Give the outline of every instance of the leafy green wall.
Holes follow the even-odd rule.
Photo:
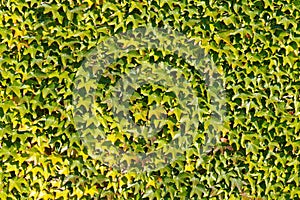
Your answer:
[[[0,199],[95,199],[139,199],[144,198],[155,199],[239,199],[281,199],[300,198],[299,178],[300,112],[300,74],[299,55],[300,39],[299,2],[291,1],[264,0],[250,1],[243,0],[227,1],[172,0],[126,1],[76,1],[2,0],[0,4],[0,155]],[[87,53],[103,41],[117,33],[147,26],[162,27],[167,25],[191,38],[212,56],[217,66],[221,66],[224,74],[226,86],[227,122],[220,132],[221,139],[212,152],[206,155],[199,155],[195,149],[201,142],[194,144],[185,156],[160,170],[147,173],[121,173],[104,165],[88,155],[85,147],[75,129],[72,112],[72,92],[74,78]],[[206,131],[207,127],[203,126],[200,131]]]

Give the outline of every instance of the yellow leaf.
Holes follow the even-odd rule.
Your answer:
[[[88,4],[89,8],[90,7],[95,3],[93,1],[89,0],[85,0]]]
[[[63,197],[63,199],[68,199],[69,196],[67,195],[71,192],[67,190],[62,191],[60,190],[59,190],[56,192],[55,199],[60,199],[58,198]]]
[[[97,188],[98,187],[94,186],[88,189],[88,187],[86,186],[84,194],[86,195],[93,196],[98,193],[99,193]]]
[[[188,171],[193,172],[194,168],[195,167],[191,164],[185,166],[185,171]]]
[[[156,187],[155,181],[152,179],[150,179],[146,186],[147,188],[151,186]]]
[[[31,127],[29,127],[29,126],[25,124],[26,125],[23,124],[22,123],[18,129],[18,131],[22,132],[27,131],[31,131]]]

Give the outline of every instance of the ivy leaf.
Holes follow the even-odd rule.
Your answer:
[[[15,107],[15,103],[14,105],[13,101],[6,101],[1,103],[0,102],[1,108],[2,108],[4,113],[8,113],[7,112],[10,108],[14,108]]]

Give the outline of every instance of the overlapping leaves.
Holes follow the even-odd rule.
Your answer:
[[[285,199],[298,198],[300,194],[298,176],[299,160],[300,100],[299,40],[299,19],[300,11],[298,1],[251,1],[241,0],[233,2],[223,1],[119,1],[115,2],[95,1],[17,1],[1,1],[0,6],[0,157],[0,198],[68,199],[91,198],[130,199],[153,198],[196,198],[280,198]],[[211,54],[220,70],[226,75],[227,107],[228,128],[222,131],[222,145],[216,146],[211,153],[203,157],[197,155],[199,144],[195,143],[190,151],[171,165],[151,174],[122,174],[105,166],[89,157],[75,130],[72,115],[72,90],[74,77],[87,52],[102,41],[114,34],[149,25],[157,27],[167,25],[185,34]],[[134,56],[128,55],[123,58],[130,63]],[[103,115],[103,123],[109,123],[109,116]],[[152,55],[152,59],[160,59],[161,55]],[[201,128],[208,131],[209,123]]]

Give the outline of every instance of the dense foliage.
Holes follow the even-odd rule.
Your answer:
[[[109,1],[74,0],[68,1],[52,0],[46,3],[39,0],[1,0],[0,5],[0,183],[0,199],[89,199],[94,198],[113,199],[139,199],[144,198],[155,199],[234,199],[238,198],[281,199],[300,198],[299,176],[300,114],[300,69],[299,58],[300,36],[300,3],[296,1],[257,0],[253,1],[240,0],[230,1],[171,0]],[[197,132],[199,139],[194,142],[186,153],[173,162],[158,170],[143,173],[123,172],[108,166],[90,156],[74,124],[72,98],[76,73],[86,57],[87,53],[113,35],[146,26],[161,27],[167,26],[185,35],[206,51],[211,56],[223,78],[226,95],[225,101],[227,112],[222,129],[206,123],[209,111],[209,96],[204,82],[200,76],[194,74],[195,87],[201,95],[200,106],[203,112]],[[167,127],[166,136],[159,136],[158,141],[168,140],[180,111],[171,93],[167,93],[164,88],[156,88],[152,85],[146,85],[136,92],[136,98],[132,99],[131,109],[137,123],[146,123],[145,102],[152,101],[166,106],[173,123]],[[189,70],[189,65],[176,56],[166,55],[156,50],[135,52],[118,58],[112,69],[121,72],[136,65],[146,55],[147,60],[170,62],[175,66],[184,66]],[[110,108],[108,103],[102,106],[101,121],[110,132],[112,140],[126,141],[135,149],[141,151],[148,141],[129,141],[125,134],[115,131],[116,125],[110,115]],[[218,132],[219,140],[208,154],[200,153],[197,148],[205,142],[202,138],[211,131]],[[115,77],[111,77],[102,84],[115,84]]]

